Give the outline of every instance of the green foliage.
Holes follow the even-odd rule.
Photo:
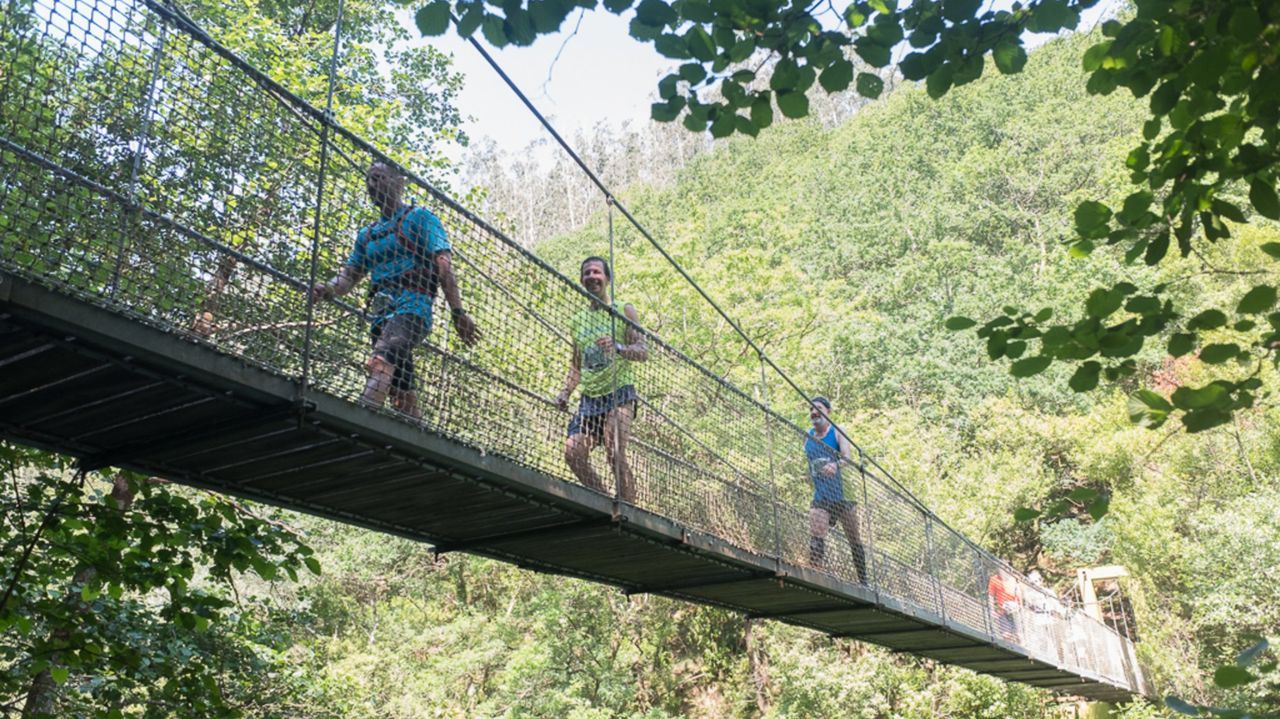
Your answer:
[[[1097,245],[1118,245],[1127,260],[1160,265],[1175,242],[1182,258],[1232,236],[1231,226],[1249,222],[1251,214],[1280,220],[1280,199],[1276,192],[1280,153],[1280,74],[1274,63],[1280,16],[1273,4],[1241,0],[1205,7],[1154,0],[1136,0],[1132,13],[1103,23],[1101,36],[1080,54],[1088,93],[1105,97],[1124,87],[1133,98],[1148,98],[1142,137],[1124,159],[1130,187],[1114,208],[1099,198],[1084,199],[1075,207],[1072,253],[1087,257]],[[630,34],[698,70],[668,76],[658,86],[663,102],[652,105],[653,118],[664,122],[682,117],[686,128],[720,138],[738,132],[753,136],[772,122],[771,102],[788,119],[809,114],[808,93],[816,82],[828,93],[845,91],[852,82],[863,97],[879,98],[884,84],[875,72],[856,72],[851,53],[871,70],[891,65],[895,48],[905,47],[896,68],[907,81],[923,81],[928,96],[935,99],[981,78],[989,52],[1001,74],[1019,74],[1028,62],[1022,35],[1076,28],[1081,13],[1097,0],[1038,0],[1001,11],[966,0],[932,0],[899,7],[896,3],[853,0],[840,13],[845,26],[832,28],[810,13],[815,9],[765,3],[745,6],[646,0],[636,6]],[[1141,292],[1135,275],[1095,291],[1077,322],[1049,322],[1024,312],[1006,313],[976,330],[993,360],[1008,359],[1013,376],[1023,378],[1043,373],[1055,362],[1082,364],[1067,384],[1076,393],[1095,390],[1099,374],[1111,382],[1135,377],[1136,359],[1148,343],[1173,333],[1169,353],[1180,357],[1204,339],[1180,324],[1188,316],[1164,283]],[[1195,405],[1175,400],[1170,410],[1134,414],[1145,426],[1159,426],[1176,410],[1188,431],[1200,432],[1226,423],[1235,412],[1252,406],[1261,386],[1239,366],[1277,360],[1272,350],[1280,340],[1280,312],[1261,323],[1238,323],[1242,342],[1205,344],[1200,358],[1223,367],[1212,399]],[[485,36],[496,45],[530,43],[538,33],[557,31],[575,5],[531,2],[504,5],[502,15],[479,0],[459,0],[453,4],[459,15],[481,17],[496,29]],[[1256,285],[1240,300],[1237,315],[1259,314],[1275,303],[1268,285]],[[752,55],[772,65],[766,84],[743,85],[733,78]],[[439,0],[420,11],[431,34],[442,32],[446,0]],[[547,18],[531,32],[522,18],[536,6]],[[627,2],[605,5],[615,13],[631,7]],[[1123,308],[1122,320],[1107,320]]]
[[[5,484],[13,490],[1,501],[0,544],[15,562],[6,565],[0,621],[0,665],[7,667],[0,682],[0,701],[11,706],[27,695],[24,716],[109,717],[136,703],[151,707],[144,716],[165,716],[176,706],[210,717],[243,716],[238,707],[249,687],[272,663],[257,656],[271,648],[271,642],[253,629],[255,608],[234,601],[236,579],[250,572],[265,580],[296,576],[313,553],[294,533],[225,499],[210,495],[196,496],[141,477],[119,474],[109,482],[96,476],[71,476],[60,458],[0,444]],[[224,673],[229,682],[221,684],[214,677]]]

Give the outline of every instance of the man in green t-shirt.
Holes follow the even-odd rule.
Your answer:
[[[567,412],[569,398],[580,384],[582,391],[578,408],[569,424],[565,449],[565,461],[584,486],[604,492],[608,490],[590,463],[590,450],[603,443],[617,484],[617,496],[624,501],[635,504],[636,491],[630,466],[626,458],[626,446],[637,403],[633,363],[647,360],[647,347],[638,324],[638,314],[631,304],[618,305],[610,296],[611,271],[605,259],[593,256],[583,260],[580,269],[580,281],[593,298],[592,305],[571,317],[569,328],[573,343],[570,366],[563,388],[556,397],[556,405]]]

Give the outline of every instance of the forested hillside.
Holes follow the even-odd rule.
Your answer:
[[[836,127],[794,121],[691,157],[687,148],[666,154],[688,162],[670,184],[636,184],[623,193],[628,204],[685,267],[802,386],[833,398],[835,420],[944,519],[1020,569],[1038,568],[1062,591],[1080,566],[1124,564],[1142,654],[1160,690],[1190,700],[1260,707],[1276,700],[1255,688],[1219,691],[1208,678],[1257,634],[1280,634],[1280,406],[1272,402],[1238,414],[1236,423],[1198,434],[1138,428],[1127,417],[1128,383],[1105,384],[1087,395],[1067,394],[1065,373],[1016,381],[973,340],[944,330],[943,320],[957,314],[989,316],[1006,304],[1066,306],[1123,276],[1140,283],[1172,282],[1188,301],[1237,296],[1249,277],[1216,271],[1221,258],[1192,256],[1180,266],[1138,270],[1105,251],[1074,259],[1065,251],[1077,200],[1125,195],[1124,157],[1140,128],[1144,109],[1125,95],[1086,95],[1080,61],[1085,39],[1052,42],[1032,54],[1024,74],[986,78],[933,101],[920,88],[901,87]],[[61,653],[73,669],[52,674],[64,716],[223,716],[319,718],[534,717],[1055,717],[1062,711],[1047,693],[780,624],[526,571],[345,526],[133,479],[151,519],[137,532],[103,524],[117,536],[79,548],[135,562],[139,572],[163,561],[181,567],[191,613],[167,614],[163,593],[90,589],[92,577],[58,577],[76,553],[56,542],[84,536],[89,520],[47,528],[44,570],[54,612],[78,595],[105,625],[95,643]],[[636,304],[642,322],[709,367],[748,386],[758,378],[756,359],[723,352],[725,327],[638,234],[615,222],[617,294]],[[23,544],[41,515],[8,510],[56,503],[53,479],[69,468],[39,453],[3,446],[6,553]],[[0,667],[20,669],[0,682],[0,713],[18,715],[32,674],[50,667],[30,621],[2,629]],[[608,253],[605,216],[597,212],[580,229],[537,243],[536,251],[572,276],[583,255]],[[1016,522],[1015,509],[1049,504],[1083,487],[1110,497],[1110,512],[1099,521],[1074,503],[1063,516]],[[523,196],[490,196],[512,225],[535,210],[539,193],[563,191],[566,182],[528,169]],[[1280,240],[1278,228],[1263,223],[1246,229],[1250,256],[1229,258],[1234,269],[1267,270],[1260,244]],[[1140,361],[1142,380],[1156,384],[1202,371],[1195,357],[1165,364],[1153,355]],[[112,484],[95,475],[74,506],[111,506]],[[768,393],[782,413],[803,422],[805,400],[779,385]],[[241,527],[273,537],[267,547],[221,546],[227,533]],[[594,154],[633,153],[646,143],[611,136]],[[783,490],[798,507],[809,501],[806,477],[791,477]],[[206,710],[188,714],[195,695],[220,698]],[[1129,707],[1129,717],[1163,716],[1164,709]],[[322,573],[282,580],[315,563]],[[216,562],[200,546],[221,548]]]

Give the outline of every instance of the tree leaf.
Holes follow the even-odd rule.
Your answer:
[[[1225,326],[1227,322],[1227,316],[1222,312],[1215,309],[1202,311],[1188,322],[1188,329],[1197,330],[1209,330],[1219,328]]]
[[[1076,392],[1086,392],[1097,388],[1101,366],[1097,361],[1090,361],[1081,365],[1071,377],[1068,384],[1071,389]]]
[[[1040,511],[1032,508],[1023,507],[1015,510],[1014,515],[1015,522],[1026,522],[1032,520],[1042,515]]]
[[[1245,668],[1235,665],[1222,665],[1215,670],[1214,677],[1214,682],[1218,687],[1226,689],[1256,681],[1256,677],[1249,672]]]
[[[857,74],[856,85],[856,89],[859,94],[870,99],[875,99],[879,97],[883,91],[884,83],[880,77],[871,73],[862,72]]]
[[[1099,202],[1090,200],[1081,203],[1076,209],[1074,215],[1076,229],[1080,235],[1089,238],[1097,238],[1103,236],[1105,232],[1099,234],[1099,230],[1105,230],[1113,214],[1109,207]]]
[[[770,94],[766,92],[756,98],[751,105],[750,118],[753,124],[758,128],[765,128],[771,125],[773,120],[773,109],[771,103]]]
[[[685,98],[678,96],[664,102],[651,104],[651,116],[655,121],[662,122],[668,122],[672,121],[679,116],[685,105]]]
[[[1277,297],[1276,289],[1268,285],[1259,285],[1252,288],[1240,301],[1235,312],[1242,314],[1254,314],[1263,312],[1269,309],[1275,304]]]
[[[854,44],[855,52],[866,62],[873,67],[879,68],[887,66],[891,60],[891,55],[890,48],[870,40],[864,36],[858,39]]]
[[[1044,355],[1040,355],[1019,360],[1013,363],[1010,368],[1010,374],[1015,377],[1022,378],[1029,377],[1044,371],[1052,362],[1052,358]]]
[[[954,316],[947,319],[944,323],[945,328],[952,331],[959,331],[967,329],[976,325],[976,321],[970,318],[961,316]]]
[[[1252,204],[1259,214],[1271,219],[1280,220],[1280,199],[1277,195],[1274,185],[1260,178],[1256,178],[1251,181],[1249,197]]]
[[[1109,513],[1109,504],[1110,498],[1104,495],[1099,497],[1089,504],[1087,508],[1087,512],[1094,521],[1099,521]]]
[[[69,676],[69,670],[67,667],[57,666],[49,668],[50,675],[54,682],[59,685],[64,684],[67,680]]]
[[[1168,414],[1173,408],[1171,404],[1158,394],[1149,390],[1143,389],[1134,393],[1129,399],[1127,409],[1131,421],[1139,425],[1153,428],[1158,427],[1166,421]]]
[[[449,0],[434,0],[419,9],[415,16],[416,25],[423,36],[438,36],[444,34],[448,29],[451,16]]]
[[[1196,339],[1196,335],[1192,333],[1175,333],[1169,340],[1167,348],[1169,355],[1176,357],[1184,356],[1194,349]]]
[[[1201,409],[1221,403],[1228,398],[1228,393],[1225,387],[1217,383],[1212,383],[1200,388],[1180,387],[1173,392],[1171,398],[1174,405],[1182,409]]]
[[[1110,290],[1099,288],[1092,291],[1086,301],[1086,312],[1091,317],[1102,319],[1116,312],[1122,305],[1124,301],[1124,296],[1114,288]]]
[[[1073,490],[1067,495],[1069,499],[1079,502],[1088,502],[1096,499],[1099,495],[1099,491],[1086,487],[1082,487]]]
[[[1192,409],[1182,416],[1182,421],[1188,432],[1193,434],[1226,424],[1231,421],[1232,412],[1218,408]]]
[[[1004,74],[1012,74],[1020,72],[1026,64],[1027,54],[1020,41],[1016,39],[1005,39],[996,45],[992,52],[993,58],[998,69]]]
[[[819,78],[820,85],[829,93],[844,91],[853,80],[853,64],[847,60],[841,59],[827,67],[821,74]]]
[[[809,104],[807,96],[802,92],[780,92],[777,96],[777,102],[779,109],[785,117],[794,119],[803,117],[808,114]]]
[[[1208,364],[1220,364],[1235,358],[1239,355],[1240,349],[1235,343],[1214,343],[1203,348],[1200,354],[1200,360]]]

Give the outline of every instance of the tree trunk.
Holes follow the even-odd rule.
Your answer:
[[[58,666],[61,659],[61,652],[54,651],[49,658],[49,666],[34,677],[27,693],[21,715],[22,719],[53,716],[57,691],[57,686],[52,677],[52,668]],[[119,510],[126,513],[131,507],[135,496],[127,480],[122,474],[118,474],[113,481],[111,497]],[[92,579],[98,573],[94,566],[85,566],[76,571],[72,579],[72,586],[82,585]],[[55,629],[51,636],[50,645],[55,646],[66,643],[70,635],[66,628]],[[67,596],[67,603],[73,605],[75,610],[80,613],[87,611],[87,607],[79,600],[80,594],[76,591],[68,591]]]
[[[770,705],[770,682],[768,668],[768,655],[761,643],[755,636],[754,628],[757,621],[747,618],[744,622],[744,639],[749,665],[749,671],[752,684],[755,690],[756,716],[762,716],[767,713]]]

